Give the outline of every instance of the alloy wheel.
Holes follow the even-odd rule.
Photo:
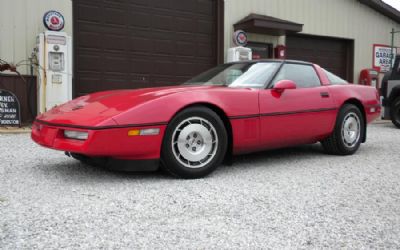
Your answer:
[[[361,125],[360,120],[360,119],[356,113],[352,112],[351,112],[347,114],[343,120],[342,127],[342,138],[343,142],[346,146],[350,148],[356,146],[360,138]]]
[[[212,124],[204,118],[196,117],[190,117],[190,118],[183,120],[174,130],[172,138],[172,150],[176,160],[186,167],[191,168],[200,168],[206,165],[215,157],[218,146],[218,136],[216,130]]]

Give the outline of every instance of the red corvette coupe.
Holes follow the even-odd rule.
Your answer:
[[[118,90],[95,93],[77,98],[38,116],[33,124],[32,139],[42,146],[63,151],[68,155],[87,163],[111,166],[118,169],[133,170],[154,170],[161,166],[173,175],[185,178],[196,178],[205,176],[215,170],[224,159],[233,155],[269,149],[320,142],[327,153],[341,155],[353,154],[366,139],[366,124],[378,117],[380,112],[379,97],[375,88],[349,84],[337,76],[314,64],[297,61],[268,60],[231,63],[218,66],[196,77],[182,85],[165,87],[130,90]]]

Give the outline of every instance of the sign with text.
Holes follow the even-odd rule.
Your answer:
[[[43,17],[43,22],[45,26],[48,30],[55,31],[60,31],[64,28],[65,20],[63,16],[60,12],[52,10],[50,10],[45,13]]]
[[[393,52],[390,46],[386,45],[374,44],[373,47],[373,68],[378,71],[382,73],[386,73],[386,72],[390,71],[393,63],[392,55],[396,55],[396,48],[393,48]]]
[[[12,92],[5,90],[0,89],[0,126],[21,126],[20,105],[19,101],[17,98]]]

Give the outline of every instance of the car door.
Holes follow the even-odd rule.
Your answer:
[[[273,148],[314,142],[328,135],[331,131],[336,118],[336,109],[328,87],[322,86],[313,64],[291,63],[284,63],[272,82],[270,88],[261,90],[259,95],[260,113],[260,126],[261,130],[260,134],[261,144],[263,148]],[[272,89],[275,83],[281,80],[293,80],[296,84],[296,89],[286,89],[280,95]]]

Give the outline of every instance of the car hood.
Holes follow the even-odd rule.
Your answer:
[[[104,126],[119,125],[111,118],[145,103],[169,95],[181,92],[203,90],[213,88],[222,88],[222,86],[181,86],[175,86],[129,90],[116,90],[100,92],[82,96],[66,103],[55,107],[48,111],[38,116],[37,120],[44,122],[69,126],[69,125],[90,126]]]

